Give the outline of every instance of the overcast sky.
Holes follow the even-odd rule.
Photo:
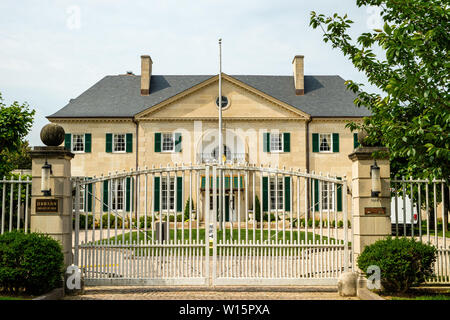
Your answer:
[[[322,31],[309,27],[310,12],[347,14],[355,22],[351,34],[355,36],[380,26],[379,18],[373,8],[357,8],[354,0],[299,0],[295,1],[269,0],[185,0],[138,1],[122,0],[60,0],[56,1],[44,0],[1,0],[0,5],[0,91],[7,104],[15,100],[29,103],[36,111],[35,123],[28,139],[32,145],[42,145],[39,136],[40,129],[48,122],[45,117],[60,109],[106,75],[124,74],[128,70],[140,75],[140,55],[149,54],[153,61],[153,74],[218,74],[218,38],[223,38],[223,73],[233,74],[292,75],[292,58],[297,54],[305,55],[305,75],[336,75],[359,82],[367,83],[364,75],[358,72],[340,51],[323,42]]]

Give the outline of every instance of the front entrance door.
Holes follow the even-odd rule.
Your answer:
[[[225,196],[225,217],[225,221],[228,222],[230,221],[230,207],[232,211],[233,209],[233,203],[229,201],[233,198],[234,198],[234,194],[231,198],[229,194],[226,195]],[[219,196],[217,196],[217,208],[216,213],[217,221],[220,222],[219,209]],[[211,198],[212,200],[212,197]]]

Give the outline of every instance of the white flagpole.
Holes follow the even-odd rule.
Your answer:
[[[221,77],[222,69],[222,61],[221,46],[222,40],[220,37],[219,42],[219,157],[219,164],[223,165],[223,151],[222,132],[222,75]]]

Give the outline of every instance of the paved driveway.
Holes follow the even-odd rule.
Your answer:
[[[177,287],[179,288],[156,287],[108,287],[86,287],[84,295],[74,296],[66,296],[64,300],[360,300],[356,297],[342,297],[338,295],[336,287],[298,287],[276,288],[250,288],[236,287],[223,289],[219,287],[215,290],[207,288]]]

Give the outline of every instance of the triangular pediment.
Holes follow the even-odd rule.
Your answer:
[[[243,119],[308,119],[311,117],[306,113],[272,97],[226,74],[222,74],[222,96],[228,97],[228,105],[222,110],[222,116],[224,120]],[[219,76],[217,75],[179,94],[145,110],[136,115],[137,120],[180,119],[190,120],[201,119],[216,119],[218,116],[218,109],[216,105],[216,100],[218,96],[218,86]]]

